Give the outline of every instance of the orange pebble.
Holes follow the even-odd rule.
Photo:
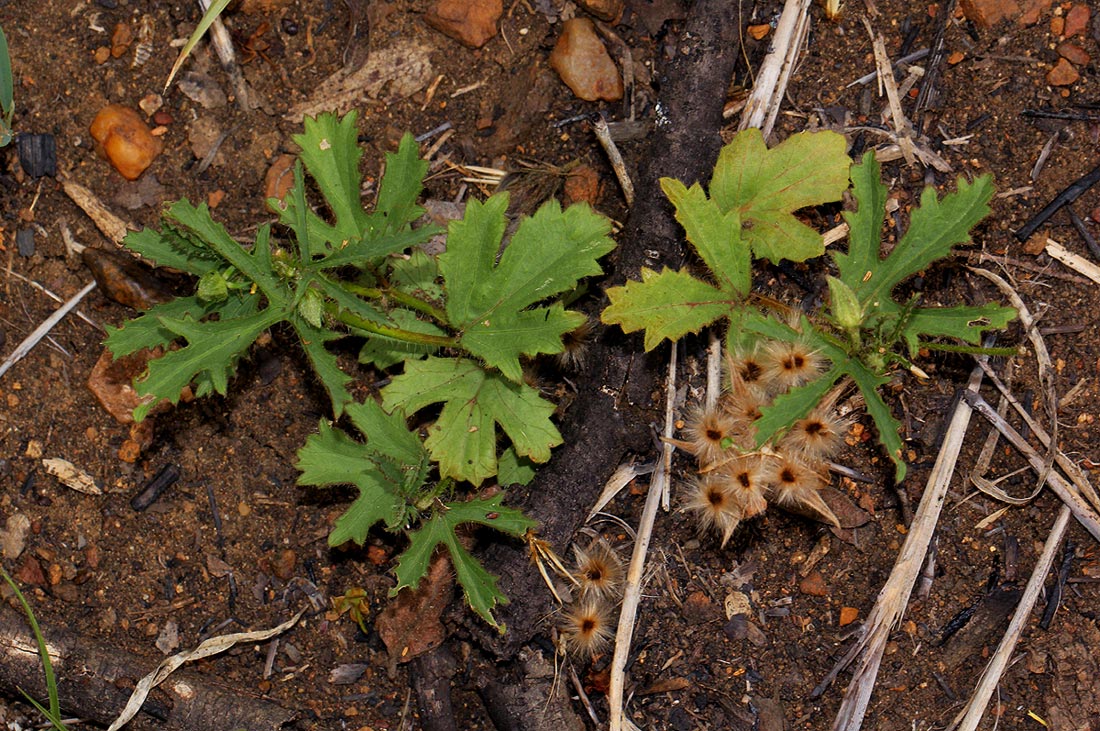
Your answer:
[[[111,104],[101,109],[91,124],[90,133],[97,142],[97,146],[116,170],[126,179],[135,180],[143,173],[164,148],[162,140],[154,136],[139,114],[134,110],[118,104]]]

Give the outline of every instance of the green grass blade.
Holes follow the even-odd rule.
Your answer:
[[[194,31],[182,49],[179,56],[173,66],[164,87],[165,93],[184,62],[198,42],[205,34],[208,29],[226,8],[232,0],[214,0],[203,15]]]
[[[13,103],[14,84],[8,45],[7,40],[2,28],[0,28],[0,148],[11,141],[11,124],[14,110]]]
[[[48,712],[37,703],[31,700],[34,705],[56,725],[60,722],[60,709],[56,679],[45,640],[31,608],[18,586],[4,569],[0,567],[0,574],[14,592],[26,615],[36,641],[40,657],[42,661],[50,706]]]

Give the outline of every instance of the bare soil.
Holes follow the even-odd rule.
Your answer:
[[[105,333],[72,315],[0,380],[0,519],[24,514],[31,523],[25,546],[3,557],[44,627],[65,627],[146,659],[148,670],[165,655],[156,644],[174,624],[181,649],[213,634],[275,626],[309,602],[304,588],[315,587],[326,602],[361,587],[369,604],[366,635],[352,621],[313,611],[278,644],[265,674],[270,643],[246,646],[199,663],[198,671],[245,694],[264,696],[299,712],[301,729],[420,728],[406,663],[392,662],[372,622],[386,606],[399,539],[377,532],[366,547],[330,549],[324,539],[349,494],[297,488],[294,455],[327,411],[325,396],[291,343],[278,331],[242,367],[229,396],[194,400],[157,417],[152,445],[126,462],[130,428],[108,416],[85,386]],[[264,172],[300,128],[283,115],[358,52],[378,53],[400,39],[424,44],[439,86],[398,95],[395,84],[358,104],[366,174],[377,177],[382,157],[407,129],[420,136],[448,122],[456,132],[438,151],[426,195],[442,201],[492,192],[461,182],[460,163],[516,169],[533,160],[544,170],[578,160],[599,174],[598,208],[619,221],[628,212],[589,123],[567,120],[596,110],[622,121],[626,106],[578,101],[546,65],[559,29],[541,10],[554,2],[508,2],[498,35],[479,51],[465,47],[422,22],[428,2],[369,3],[369,39],[355,38],[350,5],[324,0],[256,3],[225,16],[260,107],[244,111],[233,101],[207,108],[175,87],[164,95],[164,149],[141,183],[127,183],[94,151],[88,124],[107,102],[132,105],[161,90],[177,51],[168,41],[188,37],[200,14],[190,2],[0,2],[0,21],[12,47],[18,132],[53,134],[60,168],[138,226],[157,226],[161,200],[208,200],[231,234],[247,238],[271,215],[263,205]],[[853,434],[840,460],[871,478],[866,484],[834,476],[834,484],[873,517],[867,525],[841,537],[806,519],[773,511],[742,529],[724,550],[677,509],[659,515],[628,675],[629,715],[642,729],[825,729],[832,724],[848,675],[816,698],[810,694],[847,648],[889,573],[939,448],[944,418],[973,364],[964,357],[931,355],[920,363],[930,380],[899,373],[887,393],[905,428],[910,474],[898,488],[873,442]],[[993,174],[1000,193],[968,252],[928,272],[919,285],[926,302],[986,301],[998,295],[964,268],[979,263],[1008,277],[1041,321],[1058,374],[1062,447],[1088,470],[1100,465],[1095,449],[1100,345],[1097,285],[1016,240],[1013,233],[1060,192],[1097,165],[1100,89],[1095,59],[1079,65],[1079,81],[1056,88],[1045,77],[1057,61],[1058,27],[1077,1],[1044,9],[1033,26],[1007,20],[989,29],[952,17],[934,99],[921,128],[955,173],[947,174],[895,161],[883,167],[903,224],[926,182],[949,190],[956,175]],[[1049,492],[987,520],[1002,507],[964,481],[987,431],[976,418],[937,533],[935,569],[926,593],[915,594],[889,645],[864,727],[885,730],[945,728],[956,714],[1001,634],[1059,506]],[[1075,524],[1064,549],[1073,555],[1060,607],[1047,629],[1030,620],[982,728],[1100,729],[1100,670],[1096,663],[1100,562],[1092,538]],[[6,355],[57,307],[16,273],[67,299],[92,279],[80,259],[66,255],[61,225],[85,245],[112,246],[52,178],[33,179],[20,170],[14,145],[0,152],[0,352]],[[879,145],[884,99],[854,80],[874,70],[864,4],[852,0],[834,22],[816,6],[805,54],[794,76],[775,136],[848,122],[853,146]],[[615,31],[634,56],[637,118],[652,123],[665,63],[678,52],[679,3],[630,0]],[[871,20],[892,59],[930,45],[938,27],[936,5],[887,0]],[[460,729],[493,728],[472,679],[473,644],[455,638],[454,702]],[[772,271],[759,282],[770,294],[794,300],[819,296],[825,261]],[[155,28],[148,61],[133,66],[133,45],[100,64],[95,56],[119,23],[137,30],[146,15]],[[92,475],[106,490],[101,497],[68,490],[44,470],[42,458],[63,457]],[[604,724],[608,654],[574,664]],[[145,511],[134,511],[129,500],[168,464],[178,468],[181,479]],[[78,308],[98,324],[115,327],[135,313],[94,291]],[[768,47],[745,32],[744,54],[728,96],[735,103]],[[231,96],[227,78],[204,43],[185,68]],[[1091,255],[1063,210],[1039,230],[1084,257]],[[1012,387],[1041,414],[1033,357],[1024,355]],[[606,510],[635,525],[646,493],[641,483],[617,497]],[[1100,236],[1099,188],[1086,191],[1073,206],[1093,236]],[[204,124],[224,142],[205,170],[190,141]],[[690,398],[702,393],[702,342],[684,349]],[[763,1],[743,6],[743,27],[774,23],[780,5]],[[750,625],[727,623],[724,605],[737,592],[752,602]],[[550,656],[553,617],[544,620],[527,651]],[[1095,17],[1074,42],[1096,59],[1100,21]],[[595,526],[614,546],[629,553],[629,534],[616,523]],[[996,475],[1022,466],[1002,443],[993,462]],[[1005,482],[1012,494],[1028,494],[1035,481],[1025,472]],[[645,141],[620,144],[633,171]],[[1025,117],[1025,110],[1066,111],[1078,119]],[[362,665],[349,683],[334,683],[335,668]],[[16,233],[34,231],[34,252],[17,249]],[[944,631],[969,607],[974,617],[950,637]],[[4,709],[7,721],[34,716],[24,705]],[[365,396],[378,376],[364,370],[358,389]],[[1050,153],[1036,180],[1032,169],[1048,141]],[[1016,327],[1000,343],[1026,343]],[[638,457],[652,459],[652,444],[638,444]],[[157,722],[140,716],[133,728],[157,728]],[[837,211],[814,213],[826,225]]]

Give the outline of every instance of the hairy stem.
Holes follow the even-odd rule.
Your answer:
[[[458,347],[456,338],[416,332],[380,324],[366,319],[346,311],[341,311],[335,304],[329,303],[325,305],[328,314],[344,324],[357,329],[398,340],[411,343],[440,347]]]
[[[405,307],[427,315],[442,325],[449,326],[449,322],[446,313],[440,308],[411,294],[387,287],[383,288],[368,287],[347,283],[341,283],[342,287],[353,293],[368,299],[377,300],[388,299]]]

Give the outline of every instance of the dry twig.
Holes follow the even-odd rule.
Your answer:
[[[859,662],[833,725],[834,731],[856,731],[860,728],[874,685],[889,634],[902,616],[910,594],[923,565],[956,464],[973,410],[965,400],[960,399],[954,408],[941,450],[933,467],[912,524],[890,575],[861,630],[861,637],[815,690],[813,695],[820,695],[842,670],[859,657]],[[966,392],[976,393],[982,379],[982,370],[976,367],[969,379]]]
[[[669,479],[669,468],[673,446],[665,442],[662,448],[662,459],[653,475],[641,518],[626,578],[610,673],[608,700],[610,707],[610,731],[631,731],[636,727],[624,713],[625,672],[637,613],[641,598],[642,583],[648,548],[652,534],[658,507],[666,490]],[[670,401],[675,392],[676,376],[677,349],[673,346],[670,353],[667,387]],[[672,417],[670,411],[666,417],[666,434],[671,436],[671,426],[667,419]]]
[[[1059,513],[1046,541],[1042,552],[1009,625],[996,651],[981,676],[973,694],[950,728],[953,731],[974,731],[978,726],[994,690],[1000,681],[1001,675],[1007,666],[1016,644],[1041,590],[1058,548],[1061,544],[1069,521],[1070,511],[1069,506],[1063,506]]]
[[[777,24],[769,53],[759,68],[752,91],[742,113],[739,129],[743,130],[752,127],[760,128],[765,139],[769,138],[783,98],[790,75],[797,62],[798,54],[809,28],[809,14],[810,0],[786,0],[782,13]]]

